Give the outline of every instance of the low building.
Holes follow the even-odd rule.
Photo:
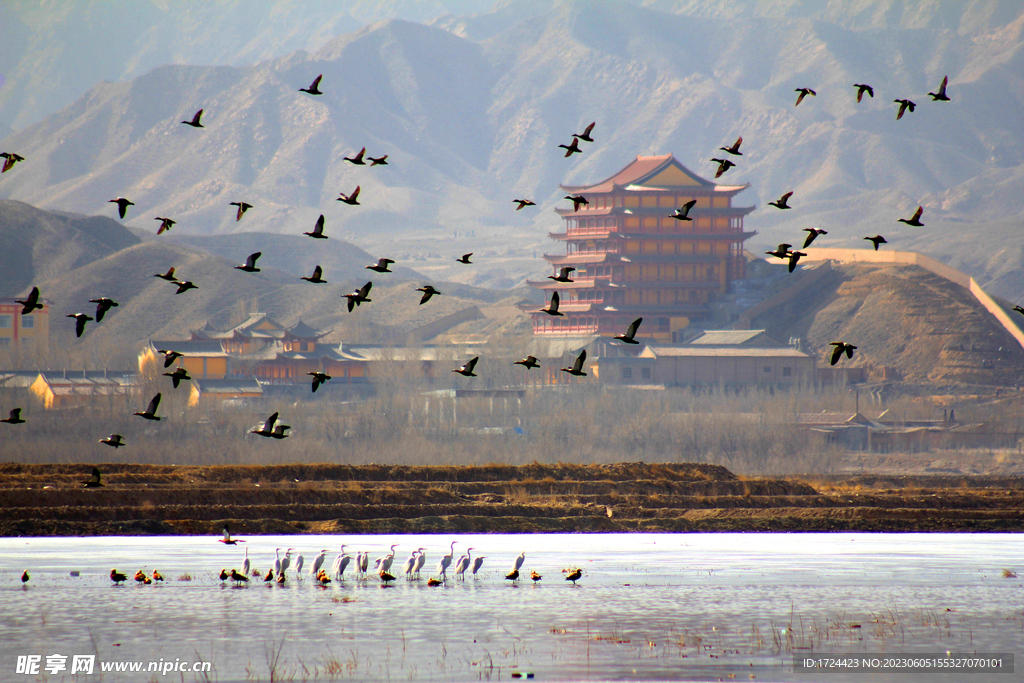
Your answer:
[[[28,390],[39,399],[45,409],[64,409],[74,407],[107,403],[112,407],[121,407],[128,408],[139,387],[137,375],[133,372],[117,371],[41,371]]]
[[[254,378],[219,379],[193,378],[189,399],[189,406],[194,407],[199,405],[215,407],[229,399],[259,399],[263,397],[263,390],[259,381]]]
[[[653,379],[655,383],[671,386],[699,384],[781,384],[786,385],[811,384],[815,382],[816,360],[809,355],[791,347],[719,347],[703,345],[658,346],[648,345],[637,358],[654,360]]]

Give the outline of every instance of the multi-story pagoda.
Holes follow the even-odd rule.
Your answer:
[[[533,332],[538,335],[591,334],[610,336],[623,333],[630,322],[639,316],[644,318],[638,337],[673,343],[692,319],[706,316],[711,293],[729,291],[733,281],[745,277],[744,241],[756,233],[743,231],[743,218],[755,207],[733,207],[732,197],[750,185],[718,185],[696,175],[671,155],[639,157],[610,178],[590,186],[560,186],[567,194],[584,196],[590,202],[575,209],[556,209],[566,222],[566,232],[550,233],[551,238],[566,242],[565,255],[545,255],[557,275],[560,267],[574,267],[571,284],[549,280],[528,283],[548,293],[558,291],[562,316],[550,316],[542,312],[532,312]],[[692,221],[673,219],[672,212],[694,198],[697,203],[689,213]]]

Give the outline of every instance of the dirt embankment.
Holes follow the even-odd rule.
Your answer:
[[[694,464],[534,465],[517,466],[443,467],[305,465],[194,467],[100,464],[104,487],[84,488],[91,468],[78,465],[25,465],[0,463],[0,535],[216,535],[226,521],[237,535],[264,533],[583,532],[663,531],[1012,531],[1024,529],[1024,480],[1017,478],[926,477],[819,479],[812,485],[796,478],[740,478],[720,466]]]

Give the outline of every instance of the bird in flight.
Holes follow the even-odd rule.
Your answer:
[[[323,214],[321,214],[316,222],[316,223],[312,232],[304,232],[303,234],[315,239],[328,239],[328,237],[323,234],[325,219]]]
[[[573,207],[574,212],[578,212],[581,205],[589,205],[588,200],[582,195],[574,195],[572,196],[568,195],[563,198],[569,200],[573,202]]]
[[[948,81],[948,76],[945,75],[939,87],[937,92],[929,92],[928,95],[931,96],[933,101],[950,101],[950,98],[946,94],[946,88]]]
[[[830,365],[835,365],[844,353],[852,360],[853,352],[857,347],[851,344],[840,341],[838,342],[831,342],[830,345],[834,347],[830,360]]]
[[[17,162],[26,160],[23,157],[14,153],[3,152],[5,153],[0,153],[0,157],[5,159],[0,173],[4,173],[11,169]]]
[[[26,315],[31,314],[34,309],[43,309],[43,304],[39,303],[39,288],[34,286],[25,300],[15,300],[16,303],[22,304],[23,308],[21,314]]]
[[[94,320],[94,318],[83,313],[78,313],[74,314],[69,314],[65,317],[74,318],[76,321],[76,336],[81,337],[84,331],[87,322]]]
[[[184,354],[173,350],[162,350],[158,349],[157,352],[158,353],[164,354],[164,368],[170,367],[177,359],[183,357]]]
[[[393,260],[386,258],[382,258],[378,260],[377,264],[365,266],[365,268],[373,270],[377,272],[386,273],[395,272],[390,270],[388,266],[394,262]]]
[[[780,259],[784,259],[788,258],[790,251],[791,244],[781,243],[775,251],[769,251],[765,254],[770,255]]]
[[[264,422],[264,423],[257,428],[249,431],[251,433],[266,437],[270,437],[272,435],[274,426],[278,418],[279,413],[275,412],[268,417]]]
[[[161,224],[158,229],[157,236],[171,229],[171,227],[177,222],[169,218],[163,217],[155,217],[155,220],[161,221]]]
[[[308,277],[301,277],[300,279],[316,284],[326,283],[327,281],[322,279],[322,270],[320,265],[316,265],[313,272],[312,276]]]
[[[110,434],[108,437],[98,440],[99,443],[103,443],[116,449],[126,445],[122,435],[114,433],[116,434]]]
[[[807,255],[805,253],[798,251],[790,251],[787,257],[789,260],[788,270],[791,274],[795,268],[800,258]]]
[[[783,210],[789,209],[793,208],[788,205],[788,201],[794,192],[790,191],[782,195],[778,200],[767,203],[770,205]]]
[[[200,119],[203,113],[203,109],[201,109],[196,112],[191,120],[185,120],[181,121],[182,124],[189,125],[195,128],[203,128],[204,126],[200,123]]]
[[[719,164],[718,168],[716,172],[715,178],[719,177],[735,165],[732,161],[725,159],[712,158],[711,161],[716,162]]]
[[[183,281],[173,280],[174,284],[178,286],[175,295],[177,295],[186,292],[191,289],[199,289],[196,285],[190,281],[185,280]]]
[[[616,336],[613,338],[628,344],[638,344],[640,343],[634,338],[643,319],[642,317],[633,321],[629,326],[625,334]]]
[[[1022,314],[1023,316],[1024,314],[1024,308],[1019,305],[1015,305],[1012,310]]]
[[[467,377],[475,377],[477,376],[473,371],[480,357],[473,357],[463,365],[451,372],[457,373]]]
[[[874,98],[873,89],[870,85],[864,84],[854,84],[852,85],[858,89],[857,96],[857,102],[860,103],[864,94],[867,93],[869,97]]]
[[[95,316],[95,320],[97,323],[101,322],[106,312],[112,308],[119,306],[119,303],[108,297],[101,297],[97,299],[90,300],[90,303],[96,303],[97,307]]]
[[[248,272],[261,272],[260,268],[256,267],[256,261],[261,257],[261,252],[255,252],[248,256],[245,264],[240,266],[236,266],[233,268]]]
[[[418,288],[415,290],[424,293],[420,301],[419,305],[422,305],[429,301],[432,296],[443,294],[434,288],[430,285],[426,285],[422,288]]]
[[[924,224],[920,221],[920,219],[923,213],[923,206],[919,206],[917,210],[913,216],[909,219],[898,219],[898,222],[902,222],[908,225],[916,227],[923,227]]]
[[[566,266],[559,268],[559,275],[550,275],[546,277],[558,282],[569,283],[575,282],[569,275],[570,273],[575,271],[575,268]]]
[[[167,271],[168,272],[161,274],[162,273],[154,274],[154,276],[165,280],[171,282],[176,282],[175,269],[176,268],[172,267]]]
[[[562,144],[558,145],[559,148],[563,148],[567,150],[564,156],[568,157],[575,153],[581,153],[582,150],[578,147],[579,139],[574,136],[570,145],[566,145]]]
[[[818,236],[827,234],[827,231],[822,229],[812,228],[805,228],[804,231],[808,232],[808,235],[802,247],[803,248],[807,248]]]
[[[467,253],[463,255],[459,258],[455,259],[457,261],[464,264],[471,264],[470,258],[472,255],[472,251],[471,253]]]
[[[895,99],[894,102],[900,104],[897,115],[896,119],[900,120],[908,109],[912,114],[914,111],[916,106],[914,102],[913,102],[908,99]]]
[[[275,427],[273,431],[268,435],[271,437],[280,440],[288,437],[289,435],[284,432],[292,427],[282,423],[278,423]]]
[[[225,524],[222,529],[223,538],[218,540],[222,543],[229,545],[233,545],[241,542],[243,543],[247,541],[239,539],[233,539],[231,536],[228,524]]]
[[[387,159],[389,155],[383,155],[385,156],[375,158],[371,156],[367,156],[367,159],[371,162],[370,165],[371,167],[379,165],[388,165]]]
[[[335,201],[341,201],[349,205],[359,205],[358,197],[360,192],[360,186],[357,186],[353,192],[349,195],[345,195],[344,193],[340,193],[339,198]]]
[[[573,138],[575,138],[587,142],[592,142],[594,141],[590,134],[594,128],[597,122],[593,122],[586,126],[586,127],[582,134],[573,134]]]
[[[171,377],[174,388],[178,388],[180,382],[184,380],[191,380],[192,378],[188,375],[187,370],[183,367],[179,366],[172,372],[161,373],[165,376]]]
[[[114,199],[108,200],[108,203],[116,203],[118,206],[118,210],[120,218],[124,220],[128,206],[134,206],[134,203],[127,199],[122,197],[119,197]]]
[[[366,162],[364,161],[363,157],[367,149],[364,147],[353,157],[343,157],[343,161],[344,160],[356,165],[365,165]]]
[[[872,242],[874,246],[874,250],[877,251],[880,244],[886,244],[887,242],[883,236],[877,235],[872,237],[865,237],[862,239]]]
[[[693,219],[688,215],[690,211],[696,204],[697,200],[693,199],[684,204],[672,214],[669,216],[677,220],[684,221],[692,221]]]
[[[816,96],[816,92],[809,88],[798,88],[793,91],[800,93],[798,97],[794,106],[798,106],[803,100],[807,95]]]
[[[240,221],[247,210],[253,208],[253,205],[249,204],[245,202],[232,202],[228,205],[234,205],[238,207],[236,217],[236,222]]]
[[[161,398],[161,393],[157,393],[150,402],[146,410],[141,412],[134,412],[133,414],[144,418],[148,420],[157,421],[162,420],[156,414]]]
[[[529,355],[525,358],[514,362],[514,364],[518,364],[524,366],[527,370],[539,367],[539,363],[537,358],[531,355]]]
[[[547,308],[543,308],[538,312],[543,312],[551,316],[564,316],[564,314],[558,311],[560,300],[557,291],[552,293],[550,301]]]
[[[21,424],[26,421],[20,417],[21,408],[14,408],[9,411],[9,417],[4,419],[0,420],[0,422],[4,422],[10,424]]]
[[[312,392],[316,392],[320,385],[331,379],[332,377],[323,372],[315,371],[313,372],[308,372],[307,375],[313,376],[312,385]]]
[[[316,77],[308,88],[300,88],[299,91],[301,92],[305,92],[311,95],[319,95],[324,94],[318,88],[319,85],[322,78],[322,74]]]
[[[101,481],[101,473],[98,468],[94,467],[91,475],[89,479],[83,482],[83,486],[87,488],[103,487],[104,485]]]
[[[731,147],[720,147],[719,149],[733,155],[743,155],[739,150],[743,140],[742,136],[738,137]]]
[[[514,199],[513,202],[517,204],[516,211],[520,210],[527,206],[536,206],[535,202],[527,199]]]
[[[343,295],[348,301],[348,311],[351,312],[354,308],[362,303],[368,303],[372,301],[368,297],[370,291],[373,285],[372,281],[368,281],[359,289],[350,294]]]
[[[561,370],[575,376],[587,376],[587,373],[583,372],[583,365],[587,356],[585,349],[580,351],[580,353],[573,364],[571,368],[561,368]]]

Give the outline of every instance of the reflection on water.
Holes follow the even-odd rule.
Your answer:
[[[378,680],[449,681],[510,680],[513,673],[535,673],[535,680],[786,680],[816,680],[792,670],[792,655],[813,652],[1024,652],[1024,615],[1021,579],[1002,577],[1002,569],[1024,569],[1014,535],[772,534],[554,534],[548,535],[258,536],[232,547],[211,538],[156,537],[0,539],[0,680],[37,680],[14,674],[18,655],[65,655],[94,654],[97,662],[210,661],[209,681],[280,680]],[[356,580],[351,564],[344,580],[321,589],[306,573],[321,548],[331,548],[324,566],[329,568],[342,542],[353,557],[358,549],[379,557],[398,542],[392,573],[396,575],[413,548],[428,548],[422,580],[382,588],[378,579]],[[258,578],[240,589],[217,578],[220,569],[241,568],[245,547],[254,567],[264,572],[290,546],[306,557],[302,577],[291,571],[285,586],[265,585]],[[477,580],[456,581],[451,568],[446,586],[429,588],[425,580],[454,539],[456,560],[470,545],[487,558]],[[199,674],[106,674],[102,681],[208,680]],[[137,569],[161,571],[165,584],[137,585],[130,579]],[[520,551],[527,552],[518,586],[503,578]],[[565,581],[561,569],[576,565],[585,572],[577,588]],[[107,575],[113,567],[129,575],[127,584],[114,587]],[[926,680],[895,673],[870,680]],[[819,680],[847,681],[865,678],[832,674]],[[73,680],[66,671],[39,680]],[[534,569],[545,577],[535,585],[526,577]],[[26,568],[32,579],[23,587],[19,577]],[[932,680],[959,680],[963,676],[939,675]]]

